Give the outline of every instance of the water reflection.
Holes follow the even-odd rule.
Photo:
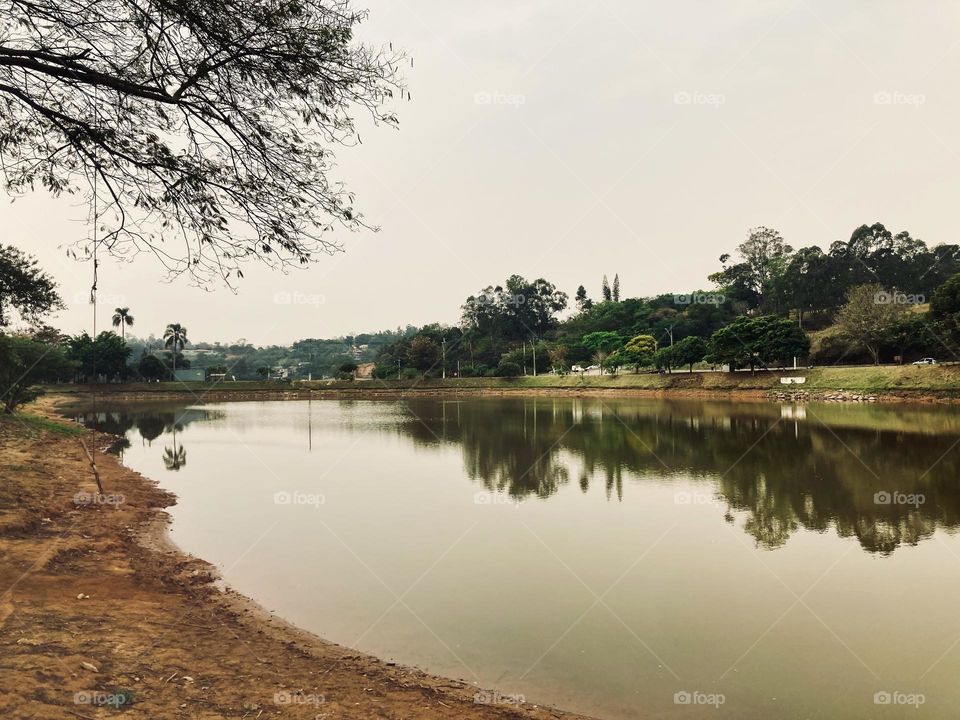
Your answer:
[[[869,552],[889,554],[902,544],[914,545],[941,527],[953,532],[960,520],[960,457],[954,447],[960,437],[960,415],[948,408],[893,408],[814,405],[803,407],[722,402],[576,399],[483,399],[459,401],[424,399],[379,404],[380,414],[363,413],[369,402],[291,403],[268,417],[256,414],[234,419],[228,410],[132,407],[116,412],[78,413],[76,418],[99,429],[128,437],[132,429],[148,444],[162,435],[171,436],[163,451],[164,468],[177,472],[186,465],[187,453],[178,435],[192,423],[226,419],[229,429],[256,434],[258,423],[293,423],[307,450],[312,449],[314,433],[335,428],[346,433],[393,434],[422,448],[458,448],[467,476],[488,491],[505,493],[516,499],[548,499],[573,480],[584,493],[600,481],[611,503],[623,498],[633,484],[695,479],[703,484],[703,496],[717,503],[717,515],[741,527],[764,549],[782,548],[800,529],[854,538]]]
[[[130,405],[121,410],[99,410],[79,411],[72,413],[75,420],[100,431],[120,436],[109,448],[110,452],[118,454],[122,461],[124,452],[131,447],[130,431],[135,430],[145,444],[152,445],[153,441],[165,434],[170,434],[172,441],[171,445],[165,445],[163,451],[163,462],[167,470],[178,471],[186,465],[186,450],[176,435],[193,422],[214,420],[223,417],[223,413],[202,408],[161,408],[149,405]]]
[[[419,445],[460,444],[467,474],[488,490],[505,492],[516,498],[549,497],[570,479],[572,459],[579,462],[578,484],[586,492],[592,482],[603,481],[608,497],[623,498],[625,477],[640,483],[646,478],[699,477],[722,504],[718,509],[731,522],[744,513],[743,529],[763,548],[781,548],[799,528],[857,538],[863,549],[884,554],[932,535],[936,528],[956,529],[960,517],[959,458],[953,447],[959,436],[955,413],[933,408],[918,427],[911,429],[895,409],[813,407],[782,411],[778,405],[695,402],[634,402],[559,400],[438,402],[425,400],[408,402],[411,418],[397,429]],[[940,419],[940,431],[930,425],[937,419],[936,412],[949,414]]]

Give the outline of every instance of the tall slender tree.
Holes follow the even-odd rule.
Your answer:
[[[121,338],[125,340],[125,327],[134,325],[134,317],[130,315],[128,307],[118,308],[115,309],[112,319],[112,323],[114,327],[120,327],[121,331]]]
[[[165,347],[172,349],[173,363],[173,371],[175,375],[177,353],[184,348],[188,341],[187,336],[187,329],[178,323],[167,324],[164,334]]]
[[[604,275],[602,282],[602,294],[604,301],[612,301],[612,294],[610,286],[606,275]]]
[[[615,276],[612,288],[612,298],[614,302],[620,302],[620,283],[618,274],[615,274]]]

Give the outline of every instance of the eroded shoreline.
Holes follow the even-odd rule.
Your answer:
[[[6,417],[0,425],[0,474],[3,480],[0,510],[0,582],[6,590],[0,598],[1,708],[8,717],[59,718],[106,718],[120,706],[130,718],[510,718],[579,718],[584,717],[541,706],[485,702],[497,694],[480,692],[467,682],[442,678],[391,663],[326,641],[277,618],[250,599],[222,586],[214,567],[177,549],[169,540],[169,517],[164,509],[177,501],[173,495],[103,451],[115,437],[69,426],[64,434]],[[106,497],[99,495],[81,440],[95,457]],[[54,419],[56,399],[44,398],[29,411]]]

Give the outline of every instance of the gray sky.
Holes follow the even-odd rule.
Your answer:
[[[956,85],[960,63],[960,5],[954,2],[726,0],[722,2],[638,2],[634,0],[365,0],[372,14],[363,31],[367,40],[401,45],[416,59],[405,75],[414,100],[400,104],[400,130],[364,128],[361,148],[339,150],[339,174],[358,195],[358,206],[382,232],[341,235],[348,252],[285,276],[249,265],[235,295],[224,288],[205,293],[182,280],[165,285],[161,268],[145,254],[131,264],[101,262],[99,310],[103,327],[116,304],[130,306],[137,335],[160,334],[168,321],[185,324],[192,339],[276,343],[437,321],[456,323],[464,297],[513,273],[549,279],[571,295],[580,283],[596,298],[602,275],[619,273],[625,297],[708,287],[706,277],[755,225],[775,226],[794,247],[844,240],[858,224],[881,221],[894,231],[907,229],[930,244],[958,241],[956,215],[960,114]],[[3,239],[37,255],[59,282],[69,308],[54,320],[66,332],[90,329],[91,308],[86,302],[92,267],[65,258],[65,246],[87,235],[86,210],[69,197],[53,200],[39,193],[0,206]]]

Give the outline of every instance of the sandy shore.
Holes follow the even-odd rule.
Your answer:
[[[219,586],[214,568],[200,559],[189,557],[167,542],[169,519],[163,509],[176,502],[173,496],[103,452],[113,437],[73,428],[69,435],[9,417],[0,420],[0,673],[0,710],[5,718],[114,718],[121,707],[126,718],[331,718],[571,718],[583,717],[543,707],[488,702],[497,697],[459,681],[439,678],[346,649],[283,623],[243,596]],[[86,445],[100,472],[105,495],[99,497]],[[52,417],[52,399],[35,405],[30,411]]]

